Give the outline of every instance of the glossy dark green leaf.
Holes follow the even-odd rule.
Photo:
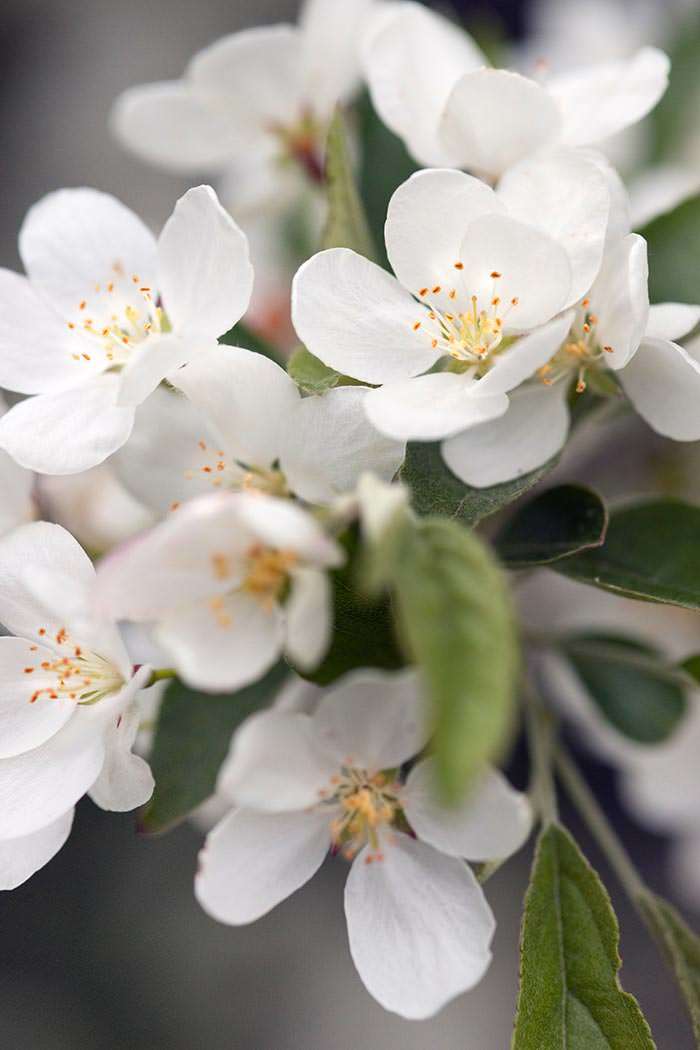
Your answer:
[[[476,771],[505,747],[513,715],[515,679],[518,661],[515,631],[506,578],[489,551],[474,533],[445,518],[421,519],[397,533],[398,547],[392,560],[391,573],[400,628],[408,652],[422,669],[432,706],[435,727],[434,746],[440,785],[447,801],[459,800]]]
[[[672,211],[652,221],[640,231],[648,243],[649,269],[649,293],[652,302],[679,301],[694,303],[700,301],[700,195],[686,200]]]
[[[552,568],[578,580],[628,597],[678,605],[689,608],[700,608],[700,508],[673,498],[657,498],[619,508],[611,512],[605,543],[600,547],[553,564]]]
[[[590,548],[600,546],[604,541],[608,518],[607,511],[600,497],[592,490],[582,486],[565,484],[552,488],[540,493],[517,510],[497,536],[495,545],[499,555],[509,568],[521,568],[553,562]]]
[[[356,186],[344,121],[341,111],[337,110],[329,128],[326,147],[325,179],[328,208],[327,218],[321,240],[321,248],[345,247],[373,260],[375,253],[363,205]]]
[[[439,443],[415,442],[408,445],[405,461],[400,472],[400,479],[411,489],[413,506],[417,513],[423,515],[438,514],[457,519],[471,526],[493,514],[521,496],[538,482],[555,466],[558,456],[538,469],[511,481],[486,488],[474,488],[466,485],[449,470],[442,459]]]
[[[242,347],[265,356],[279,364],[283,363],[282,356],[276,348],[256,333],[244,323],[240,322],[219,339],[219,344]]]
[[[281,662],[259,681],[232,694],[203,694],[192,690],[176,680],[168,687],[160,709],[150,761],[156,784],[153,796],[143,812],[141,819],[141,830],[150,833],[161,832],[177,824],[213,793],[219,769],[228,752],[232,734],[244,719],[273,701],[289,673],[287,665]]]
[[[696,1045],[700,1049],[700,938],[689,928],[675,908],[662,898],[649,892],[637,899],[674,973],[691,1019]]]
[[[567,831],[557,825],[548,825],[540,835],[526,900],[521,939],[520,990],[512,1050],[655,1050],[651,1033],[636,1000],[621,988],[618,976],[620,965],[618,923],[605,888]]]
[[[609,634],[588,633],[568,636],[559,640],[559,645],[590,697],[601,713],[617,731],[637,743],[656,744],[668,738],[674,731],[686,712],[687,702],[681,675],[668,665],[661,654],[649,645],[632,638]]]

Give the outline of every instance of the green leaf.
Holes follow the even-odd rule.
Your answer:
[[[512,1050],[655,1050],[651,1033],[635,999],[621,988],[618,976],[620,965],[618,924],[606,890],[568,832],[555,824],[547,826],[540,835],[526,900],[521,939],[520,990]]]
[[[349,248],[370,259],[375,256],[372,240],[361,200],[358,193],[347,143],[347,137],[342,112],[337,109],[329,128],[326,146],[325,179],[328,204],[328,214],[321,241],[321,249],[340,247]]]
[[[279,364],[283,363],[282,356],[275,347],[243,323],[239,322],[219,339],[219,344],[244,348],[260,354]]]
[[[457,519],[471,526],[495,513],[511,502],[517,499],[544,477],[556,464],[558,457],[552,459],[536,470],[511,481],[486,488],[474,488],[466,485],[452,474],[442,459],[439,443],[420,443],[408,443],[405,461],[400,471],[400,480],[411,488],[413,509],[420,515],[438,514]]]
[[[291,353],[287,366],[288,373],[300,389],[306,394],[320,394],[340,384],[343,378],[340,373],[327,366],[312,354],[303,346],[299,346]]]
[[[689,137],[694,133],[697,121],[697,72],[700,61],[700,20],[696,5],[689,5],[688,12],[691,17],[686,17],[676,29],[675,39],[665,47],[671,60],[671,70],[668,88],[649,117],[649,126],[654,138],[654,156],[656,160],[678,161]]]
[[[514,513],[494,542],[499,555],[509,568],[521,568],[553,562],[590,548],[600,546],[604,541],[608,518],[607,510],[598,494],[583,486],[564,484],[542,492]]]
[[[558,643],[593,702],[616,730],[628,738],[642,744],[656,744],[668,739],[686,712],[687,700],[680,674],[665,663],[662,655],[652,647],[635,639],[623,636],[587,633],[562,637]]]
[[[168,687],[160,709],[150,761],[156,784],[154,795],[142,813],[141,828],[148,833],[161,832],[177,824],[213,793],[219,769],[227,754],[232,734],[242,721],[255,711],[268,705],[276,696],[289,672],[287,665],[280,662],[258,681],[231,694],[214,695],[195,692],[176,680]]]
[[[506,579],[485,545],[471,532],[444,518],[423,519],[406,526],[399,535],[391,571],[400,629],[408,651],[422,669],[432,705],[435,728],[434,744],[439,782],[446,801],[455,801],[463,794],[475,772],[504,748],[512,722],[515,680],[518,660],[514,623]]]
[[[657,498],[612,510],[605,542],[602,546],[554,564],[552,568],[578,580],[628,597],[677,605],[693,609],[700,608],[700,508],[672,498]]]
[[[390,602],[386,597],[370,599],[362,586],[363,554],[360,542],[359,530],[355,526],[342,540],[348,554],[346,564],[330,573],[333,590],[333,633],[330,648],[320,666],[311,673],[298,670],[300,675],[320,685],[328,685],[347,672],[360,667],[373,667],[392,671],[405,666],[406,661],[398,645]]]
[[[700,654],[695,653],[685,659],[678,665],[678,670],[683,672],[694,684],[700,684]]]
[[[662,898],[648,891],[637,899],[649,926],[660,944],[677,980],[691,1019],[696,1045],[700,1048],[700,938],[690,930],[676,910]]]
[[[649,267],[649,294],[652,302],[677,301],[695,303],[700,300],[700,195],[688,199],[670,212],[655,219],[640,231],[648,243]]]

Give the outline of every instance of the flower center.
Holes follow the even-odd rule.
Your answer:
[[[29,663],[24,669],[24,675],[31,676],[38,672],[43,677],[47,676],[52,679],[51,684],[37,688],[30,694],[29,703],[35,703],[43,694],[50,699],[66,698],[84,705],[93,704],[122,688],[126,682],[119,670],[109,661],[94,652],[73,644],[66,629],[62,627],[55,636],[55,642],[61,647],[66,646],[66,654],[34,664]],[[38,646],[30,644],[29,651],[33,654],[37,652]],[[45,628],[41,628],[38,633],[43,636],[47,633]]]
[[[268,469],[249,466],[236,460],[230,460],[223,449],[212,449],[203,438],[197,442],[199,452],[198,456],[202,461],[201,465],[186,470],[184,476],[187,481],[202,475],[209,480],[213,487],[258,492],[280,497],[286,497],[290,495],[284,474],[278,469]]]
[[[323,182],[324,175],[322,154],[320,145],[324,139],[325,129],[309,109],[303,111],[296,121],[288,125],[274,124],[268,129],[279,141],[281,148],[281,162],[293,161],[302,168],[313,182]]]
[[[297,562],[299,556],[293,551],[265,547],[257,543],[249,551],[247,556],[248,568],[243,584],[243,589],[252,596],[265,608],[271,608],[278,600],[287,583],[290,572]]]
[[[548,363],[538,369],[538,376],[545,385],[552,385],[561,379],[568,377],[573,373],[577,374],[576,393],[583,393],[587,388],[586,375],[589,370],[599,370],[605,368],[605,354],[614,352],[611,346],[601,346],[597,332],[598,316],[590,310],[590,300],[587,298],[582,301],[567,338],[557,352]]]
[[[418,297],[428,309],[427,318],[423,317],[412,324],[413,331],[424,329],[429,338],[433,349],[439,349],[456,360],[470,364],[481,364],[498,348],[504,337],[504,321],[511,311],[519,305],[519,299],[513,296],[505,305],[498,291],[498,284],[502,277],[500,271],[491,271],[489,275],[492,281],[491,294],[481,299],[476,295],[469,296],[470,306],[467,310],[450,309],[450,304],[458,299],[458,289],[439,284],[432,287],[425,287],[419,290]],[[458,260],[453,266],[459,271],[464,267]]]
[[[346,859],[351,860],[368,844],[370,848],[365,863],[384,860],[378,830],[393,826],[403,817],[399,797],[400,786],[395,780],[393,771],[383,771],[371,775],[365,770],[352,765],[352,760],[348,758],[338,774],[330,779],[330,788],[321,790],[321,805],[332,807],[336,813],[330,826],[334,852],[341,852]]]

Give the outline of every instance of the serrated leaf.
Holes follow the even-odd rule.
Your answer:
[[[543,478],[557,464],[557,456],[538,469],[511,481],[486,488],[474,488],[466,485],[449,470],[442,459],[439,443],[408,443],[405,461],[398,476],[411,490],[413,507],[418,514],[425,515],[438,514],[457,519],[471,526],[493,514],[521,496]]]
[[[326,145],[325,180],[328,205],[328,214],[321,240],[321,249],[339,247],[349,248],[370,259],[376,258],[363,206],[358,193],[347,142],[347,137],[342,112],[337,109],[329,128]]]
[[[161,832],[177,824],[213,793],[219,769],[227,754],[232,734],[245,718],[273,701],[289,673],[287,665],[280,662],[256,683],[230,694],[203,694],[192,690],[176,680],[170,684],[161,704],[150,761],[156,784],[153,796],[142,813],[141,829],[149,833]]]
[[[241,347],[260,354],[279,364],[283,363],[282,356],[274,346],[243,323],[240,322],[219,338],[219,343],[224,345]]]
[[[578,580],[628,597],[670,604],[695,609],[700,607],[700,508],[673,498],[655,498],[644,502],[625,506],[611,512],[605,543],[600,547],[554,564],[553,569]]]
[[[567,831],[555,824],[547,826],[540,835],[526,898],[521,940],[520,989],[512,1050],[656,1050],[650,1031],[635,999],[621,988],[618,976],[620,967],[618,923],[605,888]]]
[[[544,491],[518,509],[497,536],[494,542],[499,555],[509,568],[524,568],[535,565],[551,563],[589,548],[600,546],[604,541],[608,520],[607,510],[598,494],[584,486],[565,484]]]
[[[616,730],[635,742],[648,745],[661,743],[672,734],[686,713],[687,701],[680,675],[666,663],[661,653],[644,642],[624,636],[595,633],[583,633],[559,638],[558,643],[594,704]]]
[[[435,729],[434,746],[440,786],[447,801],[457,801],[481,766],[504,749],[512,722],[517,655],[515,630],[506,578],[484,544],[475,535],[457,523],[441,518],[419,520],[401,531],[391,570],[400,630],[408,651],[422,670],[432,706]]]
[[[676,977],[691,1019],[696,1044],[700,1049],[700,938],[689,928],[676,910],[662,898],[649,892],[638,897],[638,903],[646,917],[650,927],[657,938]]]

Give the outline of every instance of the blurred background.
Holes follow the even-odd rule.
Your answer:
[[[368,1047],[386,1050],[507,1050],[517,990],[517,945],[520,908],[530,860],[527,850],[494,876],[486,889],[499,921],[492,968],[480,987],[425,1023],[408,1023],[382,1011],[365,992],[349,959],[342,907],[343,861],[329,862],[313,882],[251,928],[231,929],[213,923],[195,904],[191,885],[202,834],[187,824],[164,838],[138,838],[132,816],[105,815],[84,801],[69,843],[52,863],[21,888],[0,898],[0,1045],[25,1050],[351,1050]],[[2,198],[0,204],[0,264],[17,268],[16,235],[26,209],[45,192],[62,186],[91,185],[113,192],[158,228],[189,181],[149,168],[124,152],[110,136],[106,122],[113,99],[131,84],[176,77],[195,51],[225,33],[247,25],[297,17],[295,0],[3,0],[0,10],[0,140],[2,144]],[[613,894],[623,932],[624,985],[641,999],[661,1049],[688,1050],[693,1046],[671,979],[593,845],[573,821],[582,843]],[[676,5],[616,4],[618,23],[601,23],[593,9],[606,4],[564,4],[570,14],[560,31],[587,48],[581,13],[599,29],[595,46],[615,50],[621,38],[609,39],[607,25],[619,25],[629,36],[629,49],[675,32]],[[587,759],[590,775],[651,885],[674,898],[676,890],[667,880],[668,843],[637,826],[617,808],[613,773]],[[522,40],[527,31],[552,26],[556,3],[541,18],[525,3],[453,4],[466,25]],[[607,486],[619,495],[621,475],[631,492],[648,486],[650,461],[662,455],[640,423],[618,446],[633,450],[630,463],[619,459]],[[523,786],[523,756],[515,756],[512,775]],[[693,164],[692,125],[684,134],[688,162]],[[696,474],[695,461],[683,468],[689,485]]]

